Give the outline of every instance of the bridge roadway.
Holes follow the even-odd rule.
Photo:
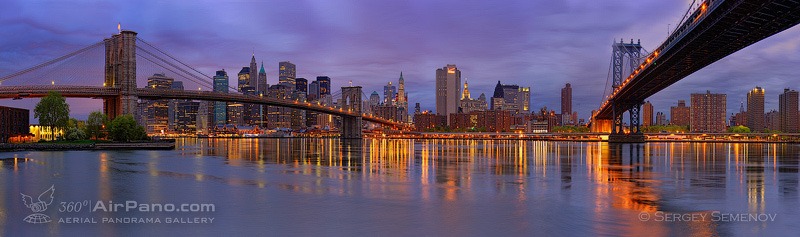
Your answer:
[[[137,88],[136,91],[137,98],[148,99],[181,99],[248,103],[291,108],[317,112],[339,116],[362,117],[362,120],[398,128],[408,128],[409,125],[366,114],[358,114],[358,113],[311,103],[258,96],[245,95],[236,93],[223,93],[207,91],[175,90],[169,90],[146,88]],[[63,97],[78,98],[94,98],[113,97],[120,96],[120,89],[95,86],[42,85],[34,86],[0,86],[0,99],[15,99],[44,97],[51,91],[59,92]]]
[[[621,87],[612,93],[592,119],[612,119],[614,109],[612,105],[617,105],[617,111],[626,111],[647,98],[712,63],[752,44],[789,28],[800,23],[800,1],[796,0],[715,0],[706,2],[696,11],[659,47],[650,54],[633,74],[623,81]]]

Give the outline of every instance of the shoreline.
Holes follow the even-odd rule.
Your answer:
[[[8,143],[0,143],[0,152],[15,151],[60,151],[83,150],[173,150],[175,147],[175,140],[171,141],[138,142],[122,143],[22,143],[18,144]]]

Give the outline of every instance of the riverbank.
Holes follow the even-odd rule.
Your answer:
[[[111,142],[93,142],[89,143],[85,142],[79,142],[71,143],[67,142],[49,143],[23,143],[19,144],[5,143],[0,143],[0,151],[22,151],[26,150],[49,151],[78,150],[158,150],[171,150],[175,148],[175,140],[160,140],[162,141],[142,142],[119,143]]]

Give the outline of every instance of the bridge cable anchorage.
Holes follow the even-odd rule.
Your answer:
[[[77,55],[104,44],[101,40],[100,42],[93,44],[65,55],[45,62],[17,72],[10,74],[6,76],[0,77],[0,83],[15,77],[34,71],[53,64],[59,62]]]

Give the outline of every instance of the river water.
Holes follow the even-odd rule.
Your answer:
[[[249,236],[253,235],[288,236],[583,236],[591,235],[668,236],[680,235],[787,236],[800,234],[800,202],[798,198],[798,163],[800,144],[656,143],[618,145],[596,142],[587,143],[575,142],[455,140],[401,140],[369,139],[345,142],[335,139],[178,139],[177,149],[169,151],[34,151],[0,152],[4,164],[0,171],[0,236],[80,235],[85,236],[174,235]],[[22,194],[30,196],[27,202]]]

